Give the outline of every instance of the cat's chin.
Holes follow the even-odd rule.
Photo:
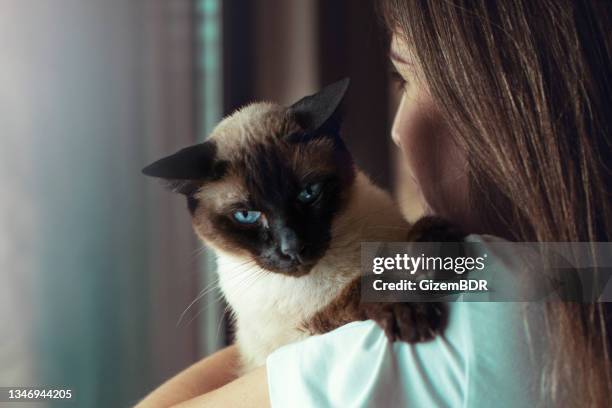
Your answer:
[[[316,262],[298,264],[286,266],[281,266],[269,264],[265,262],[257,262],[261,268],[266,270],[270,272],[298,278],[309,274],[310,272],[316,264]]]

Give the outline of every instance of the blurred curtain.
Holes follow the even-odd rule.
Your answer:
[[[154,181],[144,179],[139,170],[149,161],[197,140],[195,37],[196,11],[192,0],[5,0],[0,7],[0,171],[2,198],[0,202],[0,315],[0,386],[59,386],[73,388],[79,407],[114,407],[131,405],[145,392],[198,357],[197,324],[177,324],[180,314],[197,295],[199,260],[184,201],[164,192]]]

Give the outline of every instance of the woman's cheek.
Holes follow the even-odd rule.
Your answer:
[[[431,183],[435,178],[435,167],[431,157],[436,155],[435,146],[432,145],[432,126],[428,111],[430,108],[424,99],[404,94],[395,118],[392,133],[394,142],[400,147],[407,165],[409,172],[421,189]]]
[[[464,176],[465,170],[465,158],[454,145],[443,119],[434,106],[430,98],[424,94],[403,97],[394,122],[393,131],[393,139],[401,149],[410,173],[418,186],[427,212],[432,212],[445,216],[450,216],[466,203],[467,191],[467,180]]]

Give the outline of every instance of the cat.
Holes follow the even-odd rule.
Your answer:
[[[266,357],[278,347],[318,333],[323,333],[355,320],[373,319],[382,327],[389,338],[413,342],[429,339],[444,328],[446,315],[445,305],[438,303],[360,303],[360,243],[364,241],[402,241],[419,239],[446,230],[446,223],[434,218],[427,218],[412,226],[406,221],[388,193],[373,184],[356,166],[340,135],[341,105],[350,82],[346,79],[327,86],[318,93],[303,98],[289,107],[264,102],[247,105],[221,121],[205,142],[185,148],[144,168],[143,174],[163,179],[172,190],[185,195],[196,234],[216,253],[220,288],[233,313],[236,339],[241,358],[241,371],[246,372],[265,363]]]

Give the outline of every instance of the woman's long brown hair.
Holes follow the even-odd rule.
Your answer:
[[[485,221],[490,227],[489,232],[506,231],[505,235],[521,241],[610,241],[612,233],[612,30],[612,2],[593,0],[519,0],[499,1],[477,0],[382,0],[378,3],[387,28],[407,41],[422,71],[430,92],[452,128],[458,145],[468,152],[472,203],[489,214]],[[559,406],[600,407],[609,403],[612,387],[604,311],[601,303],[586,304],[559,302],[547,304],[547,334],[550,350],[542,377],[543,401]]]

